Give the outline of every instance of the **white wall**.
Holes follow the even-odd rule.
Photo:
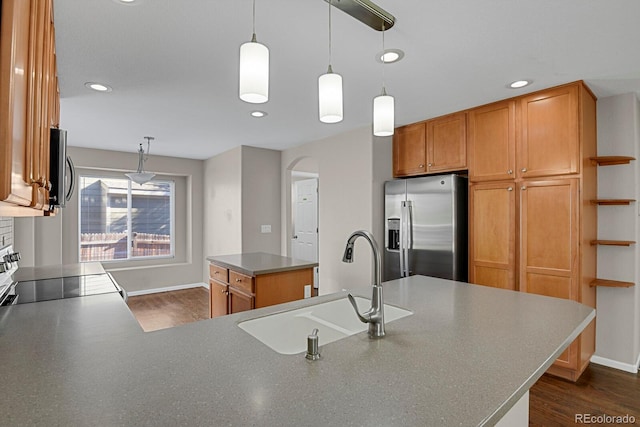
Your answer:
[[[242,169],[241,160],[242,150],[240,146],[205,161],[204,206],[205,213],[204,226],[204,256],[211,256],[225,254],[239,253],[242,249],[241,184],[241,177]]]
[[[383,212],[373,212],[380,209],[379,194],[382,190],[379,182],[391,177],[391,162],[373,160],[390,155],[390,138],[376,139],[375,143],[389,146],[374,150],[374,143],[371,128],[366,127],[282,151],[282,231],[282,250],[285,255],[290,254],[291,218],[291,171],[299,161],[309,158],[314,158],[318,166],[319,182],[319,294],[333,293],[347,287],[371,285],[372,258],[370,249],[362,239],[358,239],[355,250],[354,264],[346,264],[341,261],[346,241],[352,232],[359,229],[372,231],[378,242],[383,242],[381,228],[374,223],[374,216],[381,225]],[[375,180],[373,170],[375,165],[376,169]],[[388,173],[387,178],[382,177]]]
[[[182,159],[151,155],[144,169],[175,180],[176,184],[176,209],[175,224],[176,228],[175,257],[167,259],[104,263],[105,269],[111,272],[120,285],[128,291],[137,291],[202,282],[203,258],[203,237],[202,233],[203,209],[202,197],[203,191],[203,162],[199,160]],[[16,218],[14,223],[15,231],[15,247],[24,255],[21,261],[21,266],[34,266],[77,263],[79,259],[78,250],[78,192],[77,187],[73,197],[56,217]],[[69,147],[68,151],[78,169],[98,173],[122,173],[131,170],[137,166],[138,156],[135,151],[129,153],[73,147]]]
[[[211,158],[205,161],[204,207],[205,211],[204,230],[204,257],[244,252],[263,252],[280,254],[280,225],[280,151],[244,146],[240,146]],[[271,225],[272,233],[261,233],[261,225]],[[205,264],[204,278],[208,277]]]
[[[281,218],[281,205],[280,169],[281,151],[243,146],[242,151],[242,252],[263,252],[280,254]],[[271,233],[261,233],[261,225],[271,225]]]
[[[598,238],[603,239],[636,240],[638,244],[629,247],[599,246],[597,271],[600,278],[631,282],[637,285],[629,288],[615,288],[599,287],[597,291],[596,350],[593,361],[631,371],[636,367],[640,351],[640,222],[639,216],[640,190],[640,168],[637,160],[627,165],[598,167],[598,198],[627,198],[639,200],[629,206],[602,206],[598,208]],[[597,106],[598,132],[598,155],[615,155],[632,156],[640,160],[640,106],[634,93],[599,99]]]

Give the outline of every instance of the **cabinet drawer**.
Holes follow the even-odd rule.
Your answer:
[[[254,282],[253,277],[249,276],[233,271],[229,271],[229,282],[231,286],[244,290],[244,291],[252,294],[255,293]]]
[[[228,282],[228,269],[218,266],[214,264],[210,264],[209,269],[210,277],[217,280],[224,282]]]

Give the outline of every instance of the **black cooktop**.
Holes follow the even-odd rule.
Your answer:
[[[94,275],[90,275],[55,278],[18,282],[15,286],[15,293],[17,296],[17,304],[21,304],[51,300],[70,298],[101,294],[119,292],[119,290],[111,279],[108,274],[98,274]]]

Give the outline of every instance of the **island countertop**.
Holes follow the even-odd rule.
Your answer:
[[[242,273],[251,276],[295,270],[307,268],[312,268],[318,266],[318,263],[267,253],[259,252],[247,253],[213,256],[205,258],[210,262]]]
[[[106,425],[255,425],[259,426],[290,425],[482,426],[495,424],[519,400],[595,315],[594,310],[576,302],[419,276],[384,282],[385,302],[412,310],[413,314],[386,324],[387,337],[373,341],[363,332],[323,346],[320,334],[320,361],[308,362],[302,354],[281,356],[236,326],[240,321],[345,297],[344,292],[249,311],[143,334],[118,295],[101,295],[0,308],[0,368],[5,396],[0,401],[4,424],[13,425],[66,425],[83,426]],[[354,294],[370,298],[370,287],[355,289]]]

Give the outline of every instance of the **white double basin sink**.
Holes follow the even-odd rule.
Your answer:
[[[239,323],[239,327],[275,351],[281,354],[296,354],[307,350],[307,338],[317,327],[319,340],[321,346],[367,330],[369,326],[358,319],[347,297],[340,299],[244,321]],[[384,309],[385,324],[414,313],[408,310],[385,304]],[[366,311],[370,306],[370,299],[355,297],[360,312]]]

